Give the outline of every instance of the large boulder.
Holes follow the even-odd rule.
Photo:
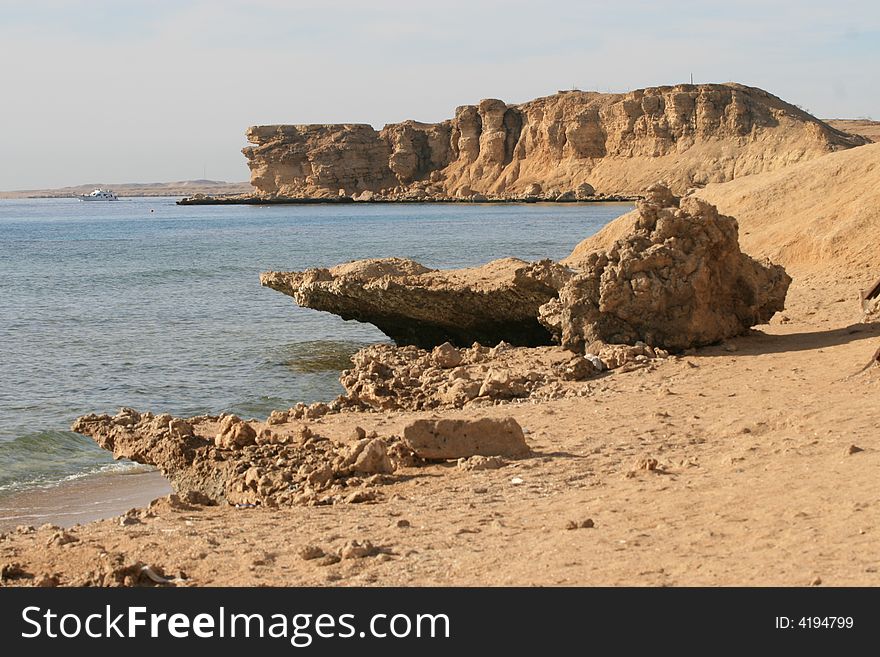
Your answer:
[[[558,296],[540,307],[540,320],[558,339],[563,346],[581,352],[594,342],[634,344],[638,341],[669,349],[680,349],[709,344],[746,332],[752,326],[767,322],[775,312],[782,310],[791,279],[781,266],[755,260],[740,251],[736,219],[719,214],[715,207],[697,198],[678,199],[661,183],[649,188],[646,199],[638,203],[638,216],[634,219],[632,231],[617,240],[609,249],[591,252],[577,263],[582,271],[562,285]]]
[[[465,458],[477,455],[484,456],[496,456],[519,457],[527,456],[531,451],[525,441],[523,430],[513,417],[501,419],[483,418],[478,420],[452,419],[421,419],[413,421],[404,428],[404,442],[419,458],[443,460]]]
[[[491,345],[504,341],[514,345],[531,346],[551,344],[551,335],[538,320],[538,308],[555,297],[558,289],[572,273],[565,267],[548,260],[532,263],[513,258],[497,260],[478,268],[440,271],[429,269],[412,260],[396,258],[357,261],[327,269],[313,269],[302,272],[268,272],[261,276],[261,284],[293,297],[300,306],[331,312],[345,319],[372,323],[400,345],[416,345],[427,349],[448,342],[460,346],[468,346],[475,342]]]

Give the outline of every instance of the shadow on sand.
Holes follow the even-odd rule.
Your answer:
[[[858,341],[880,337],[880,323],[858,323],[841,328],[828,330],[783,334],[768,334],[755,330],[749,335],[732,340],[737,348],[735,354],[741,356],[816,350],[838,346]],[[700,350],[699,356],[729,356],[734,355],[722,347],[715,346]]]

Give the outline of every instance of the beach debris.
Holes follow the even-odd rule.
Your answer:
[[[669,356],[667,351],[640,343],[633,345],[611,345],[597,341],[588,346],[589,352],[581,356],[559,347],[516,347],[502,343],[491,349],[477,343],[468,348],[445,347],[444,363],[458,362],[457,366],[444,368],[437,365],[434,352],[411,346],[399,347],[387,344],[372,345],[352,355],[352,367],[341,374],[340,380],[346,392],[337,402],[344,408],[387,410],[427,410],[447,408],[464,408],[522,399],[545,400],[576,396],[579,392],[570,383],[589,379],[610,368],[648,367]],[[460,356],[447,359],[450,350],[456,351]]]
[[[866,364],[852,374],[841,380],[847,380],[852,378],[864,372],[877,365],[880,365],[880,347],[878,347],[873,354]]]
[[[162,585],[173,584],[185,581],[178,577],[169,578],[159,573],[156,569],[149,565],[145,564],[140,567],[140,573],[154,583]]]
[[[502,419],[484,418],[476,420],[458,419],[418,419],[408,424],[404,429],[404,442],[422,459],[441,460],[467,458],[477,455],[484,456],[503,456],[516,458],[530,455],[530,449],[526,443],[522,429],[514,418],[507,417]]]

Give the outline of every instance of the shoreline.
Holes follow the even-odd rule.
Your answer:
[[[33,488],[9,493],[0,497],[0,532],[12,531],[19,526],[39,526],[45,524],[69,527],[114,517],[134,508],[144,507],[157,498],[172,492],[170,484],[157,470],[95,474],[45,488]]]
[[[349,196],[331,197],[324,198],[316,197],[273,197],[269,198],[253,197],[185,197],[177,201],[177,205],[302,205],[325,204],[412,204],[416,205],[435,204],[582,204],[609,203],[632,203],[642,198],[642,196],[614,195],[584,199],[558,199],[531,197],[505,199],[489,198],[482,199],[460,198],[442,198],[420,199],[401,198],[397,199],[387,198],[375,198],[367,200],[356,200]]]

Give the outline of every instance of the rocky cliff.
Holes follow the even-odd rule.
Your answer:
[[[567,91],[514,106],[492,99],[457,108],[454,118],[434,125],[410,121],[387,125],[379,132],[367,124],[251,126],[246,135],[252,145],[243,149],[250,168],[252,184],[259,195],[293,197],[333,197],[341,193],[365,200],[376,194],[391,198],[470,198],[474,196],[555,198],[559,196],[634,195],[658,179],[665,179],[676,194],[688,188],[776,169],[833,151],[864,144],[869,140],[836,129],[763,90],[730,83],[655,87],[619,94]]]

